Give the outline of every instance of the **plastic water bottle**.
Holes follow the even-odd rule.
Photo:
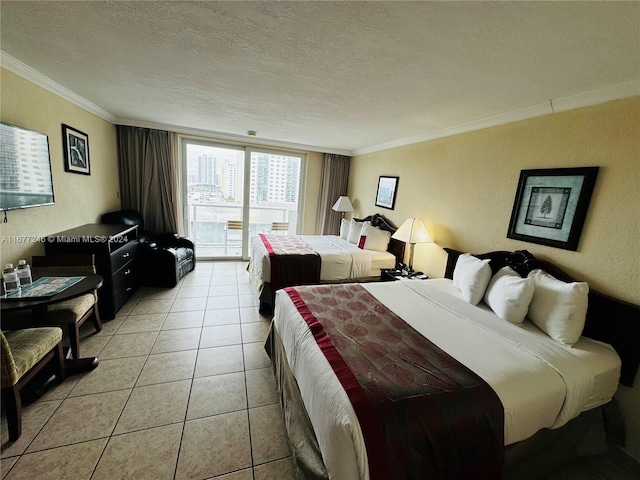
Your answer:
[[[27,264],[26,260],[19,260],[17,268],[17,273],[20,285],[22,287],[29,285],[31,285],[32,281],[32,277],[31,270],[30,266]]]
[[[20,289],[20,283],[15,269],[12,263],[7,263],[3,271],[3,279],[5,288],[5,292],[8,293]]]

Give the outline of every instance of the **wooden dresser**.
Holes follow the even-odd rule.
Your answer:
[[[103,277],[104,281],[102,288],[98,291],[100,315],[102,319],[113,319],[118,311],[137,289],[138,264],[137,260],[138,248],[138,237],[137,226],[105,224],[87,224],[72,229],[48,235],[45,241],[45,254],[49,255],[62,254],[94,254],[97,273]]]

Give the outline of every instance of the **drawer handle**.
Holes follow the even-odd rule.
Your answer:
[[[123,258],[126,258],[130,256],[130,253],[125,253],[124,255],[123,253]]]
[[[129,269],[125,271],[124,274],[125,275],[129,275],[131,272],[131,270]]]

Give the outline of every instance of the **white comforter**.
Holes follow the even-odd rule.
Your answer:
[[[621,362],[613,349],[607,345],[583,338],[572,349],[558,344],[531,325],[522,328],[501,320],[489,310],[473,306],[456,296],[450,280],[436,280],[362,284],[369,292],[426,337],[483,378],[497,393],[505,409],[505,445],[528,438],[541,429],[560,427],[583,411],[608,402],[615,393]],[[345,392],[303,320],[284,291],[277,293],[274,325],[284,344],[289,365],[296,379],[319,444],[330,478],[369,479],[368,462],[361,430],[356,416]],[[609,370],[606,386],[599,385],[597,400],[591,396],[595,373],[590,366],[598,365]]]
[[[301,238],[315,251],[320,255],[322,259],[320,277],[320,281],[336,281],[368,277],[372,275],[372,263],[376,262],[376,268],[394,268],[396,258],[388,252],[380,252],[361,249],[338,236],[324,235],[307,236],[303,234]],[[269,255],[259,235],[252,238],[250,256],[249,273],[253,279],[257,279],[263,283],[271,282],[271,271]],[[387,263],[380,264],[380,258]]]

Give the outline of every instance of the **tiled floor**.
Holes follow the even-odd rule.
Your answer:
[[[141,289],[121,310],[116,319],[104,322],[103,332],[95,333],[89,323],[83,327],[82,356],[99,355],[100,365],[88,374],[72,376],[23,410],[23,435],[16,443],[9,443],[4,415],[2,421],[1,473],[3,479],[154,479],[287,480],[293,478],[291,462],[270,362],[263,347],[271,318],[258,315],[257,298],[242,262],[203,262],[174,289]]]

